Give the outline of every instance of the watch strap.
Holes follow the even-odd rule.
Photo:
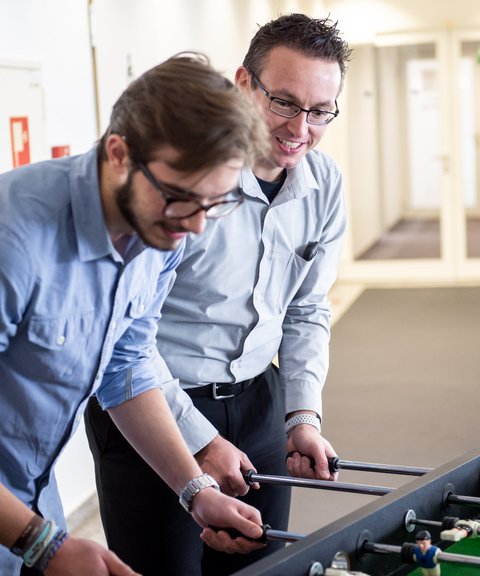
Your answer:
[[[291,429],[298,425],[303,424],[308,424],[316,428],[320,434],[320,420],[318,416],[312,414],[306,413],[295,415],[288,419],[285,424],[285,431],[287,438]]]
[[[217,482],[213,477],[206,473],[204,473],[194,478],[188,482],[180,494],[179,501],[183,508],[190,513],[193,499],[202,489],[210,487],[220,490],[220,488]]]

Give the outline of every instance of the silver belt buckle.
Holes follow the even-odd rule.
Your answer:
[[[231,398],[235,397],[235,394],[221,395],[217,395],[217,393],[216,389],[217,383],[213,383],[211,384],[212,388],[212,393],[213,399],[218,400]]]

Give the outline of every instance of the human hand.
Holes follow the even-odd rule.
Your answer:
[[[262,522],[260,512],[251,506],[217,491],[211,488],[206,488],[198,493],[194,498],[192,504],[192,515],[196,522],[205,528],[200,536],[206,544],[217,550],[229,553],[240,553],[245,554],[264,547],[265,543],[259,540],[263,535]],[[233,528],[243,535],[233,536],[226,530],[221,528]]]
[[[338,476],[338,472],[332,474],[329,470],[328,458],[337,456],[331,444],[322,436],[318,432],[314,427],[308,424],[302,424],[296,426],[290,430],[287,445],[287,468],[291,476],[324,480],[337,480]]]
[[[195,455],[197,461],[203,471],[213,476],[220,486],[223,493],[233,497],[245,495],[248,492],[250,485],[245,480],[242,473],[255,468],[245,453],[241,451],[218,434],[212,441]],[[255,489],[259,489],[259,483],[252,483],[251,487]]]
[[[108,550],[99,544],[89,540],[77,538],[69,536],[49,563],[45,572],[45,576],[141,576],[118,558],[116,554]]]

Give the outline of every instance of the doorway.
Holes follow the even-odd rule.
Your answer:
[[[398,34],[379,36],[375,45],[355,47],[347,81],[346,105],[348,120],[348,175],[346,189],[350,207],[350,226],[346,261],[343,268],[343,277],[366,280],[393,280],[417,278],[449,280],[480,277],[480,188],[477,169],[479,157],[480,33],[465,37],[465,33],[436,32],[427,34]]]

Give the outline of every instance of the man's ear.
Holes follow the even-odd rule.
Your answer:
[[[128,150],[128,146],[124,138],[118,134],[110,134],[107,139],[105,145],[105,151],[108,163],[110,164],[112,168],[121,171],[130,166],[130,160]]]
[[[235,76],[235,83],[238,88],[242,91],[246,91],[251,85],[251,75],[245,67],[241,66],[237,70]]]

